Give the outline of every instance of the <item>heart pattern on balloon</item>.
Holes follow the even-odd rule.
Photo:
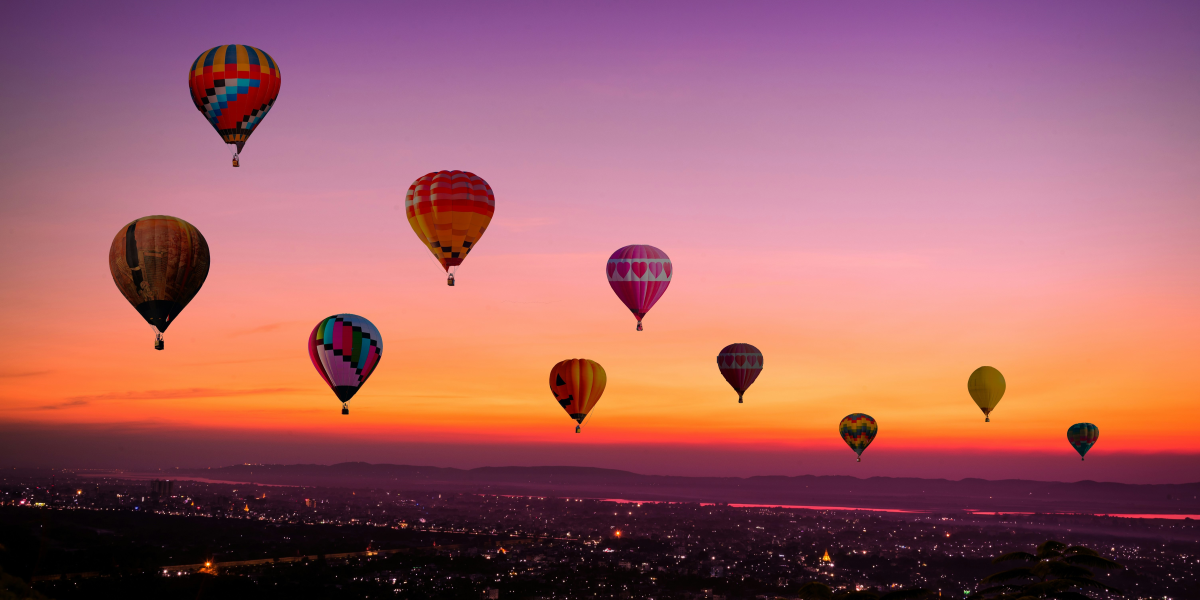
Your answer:
[[[621,279],[627,276],[630,270],[630,263],[623,263],[617,263],[617,270]]]
[[[647,268],[647,263],[643,262],[636,262],[632,264],[632,268],[636,277],[641,278],[645,275]]]
[[[607,265],[607,273],[610,278],[611,278],[616,268],[616,263],[610,262]]]

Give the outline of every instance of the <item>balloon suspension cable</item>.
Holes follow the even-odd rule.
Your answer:
[[[342,410],[341,414],[346,415],[350,414],[349,413],[348,407],[346,403],[344,401],[343,403]]]

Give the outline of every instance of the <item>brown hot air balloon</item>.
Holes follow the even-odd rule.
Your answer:
[[[195,227],[183,220],[174,217],[157,215],[140,218],[128,224],[119,231],[110,248],[109,265],[116,286],[155,331],[155,349],[163,350],[163,333],[199,291],[207,276],[210,264],[209,248],[203,236]]]

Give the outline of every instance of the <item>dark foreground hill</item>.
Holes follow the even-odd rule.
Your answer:
[[[174,471],[180,475],[218,480],[271,484],[531,495],[539,495],[644,500],[853,507],[916,510],[968,510],[1014,512],[1070,512],[1108,514],[1153,513],[1178,514],[1200,514],[1200,483],[1143,485],[1083,481],[1071,483],[1022,480],[938,479],[830,476],[689,477],[645,475],[619,470],[582,467],[488,467],[466,470],[461,469],[354,462],[329,465],[238,465],[218,468]]]

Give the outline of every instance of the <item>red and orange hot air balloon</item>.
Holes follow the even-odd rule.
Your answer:
[[[188,74],[188,82],[193,102],[226,143],[235,146],[232,161],[234,168],[240,165],[239,156],[247,140],[274,105],[279,92],[281,80],[278,64],[265,51],[246,45],[221,45],[203,52],[193,63]]]
[[[642,319],[664,294],[672,279],[673,267],[669,257],[660,249],[647,245],[631,245],[619,249],[610,256],[606,267],[607,277],[613,291],[637,319],[637,331],[643,331]]]
[[[406,195],[405,206],[406,214],[412,229],[448,273],[447,285],[454,286],[456,270],[480,239],[493,217],[495,204],[494,194],[487,182],[473,173],[454,170],[429,173],[417,179],[410,187]]]
[[[763,369],[763,355],[757,348],[749,344],[741,343],[736,343],[729,345],[722,349],[717,358],[718,366],[722,375],[739,395],[739,403],[743,403],[743,394],[756,379]]]
[[[572,419],[577,421],[576,433],[579,433],[582,422],[599,400],[604,391],[607,379],[604,369],[594,361],[586,359],[569,359],[557,363],[550,372],[549,381],[551,390],[556,400]]]

